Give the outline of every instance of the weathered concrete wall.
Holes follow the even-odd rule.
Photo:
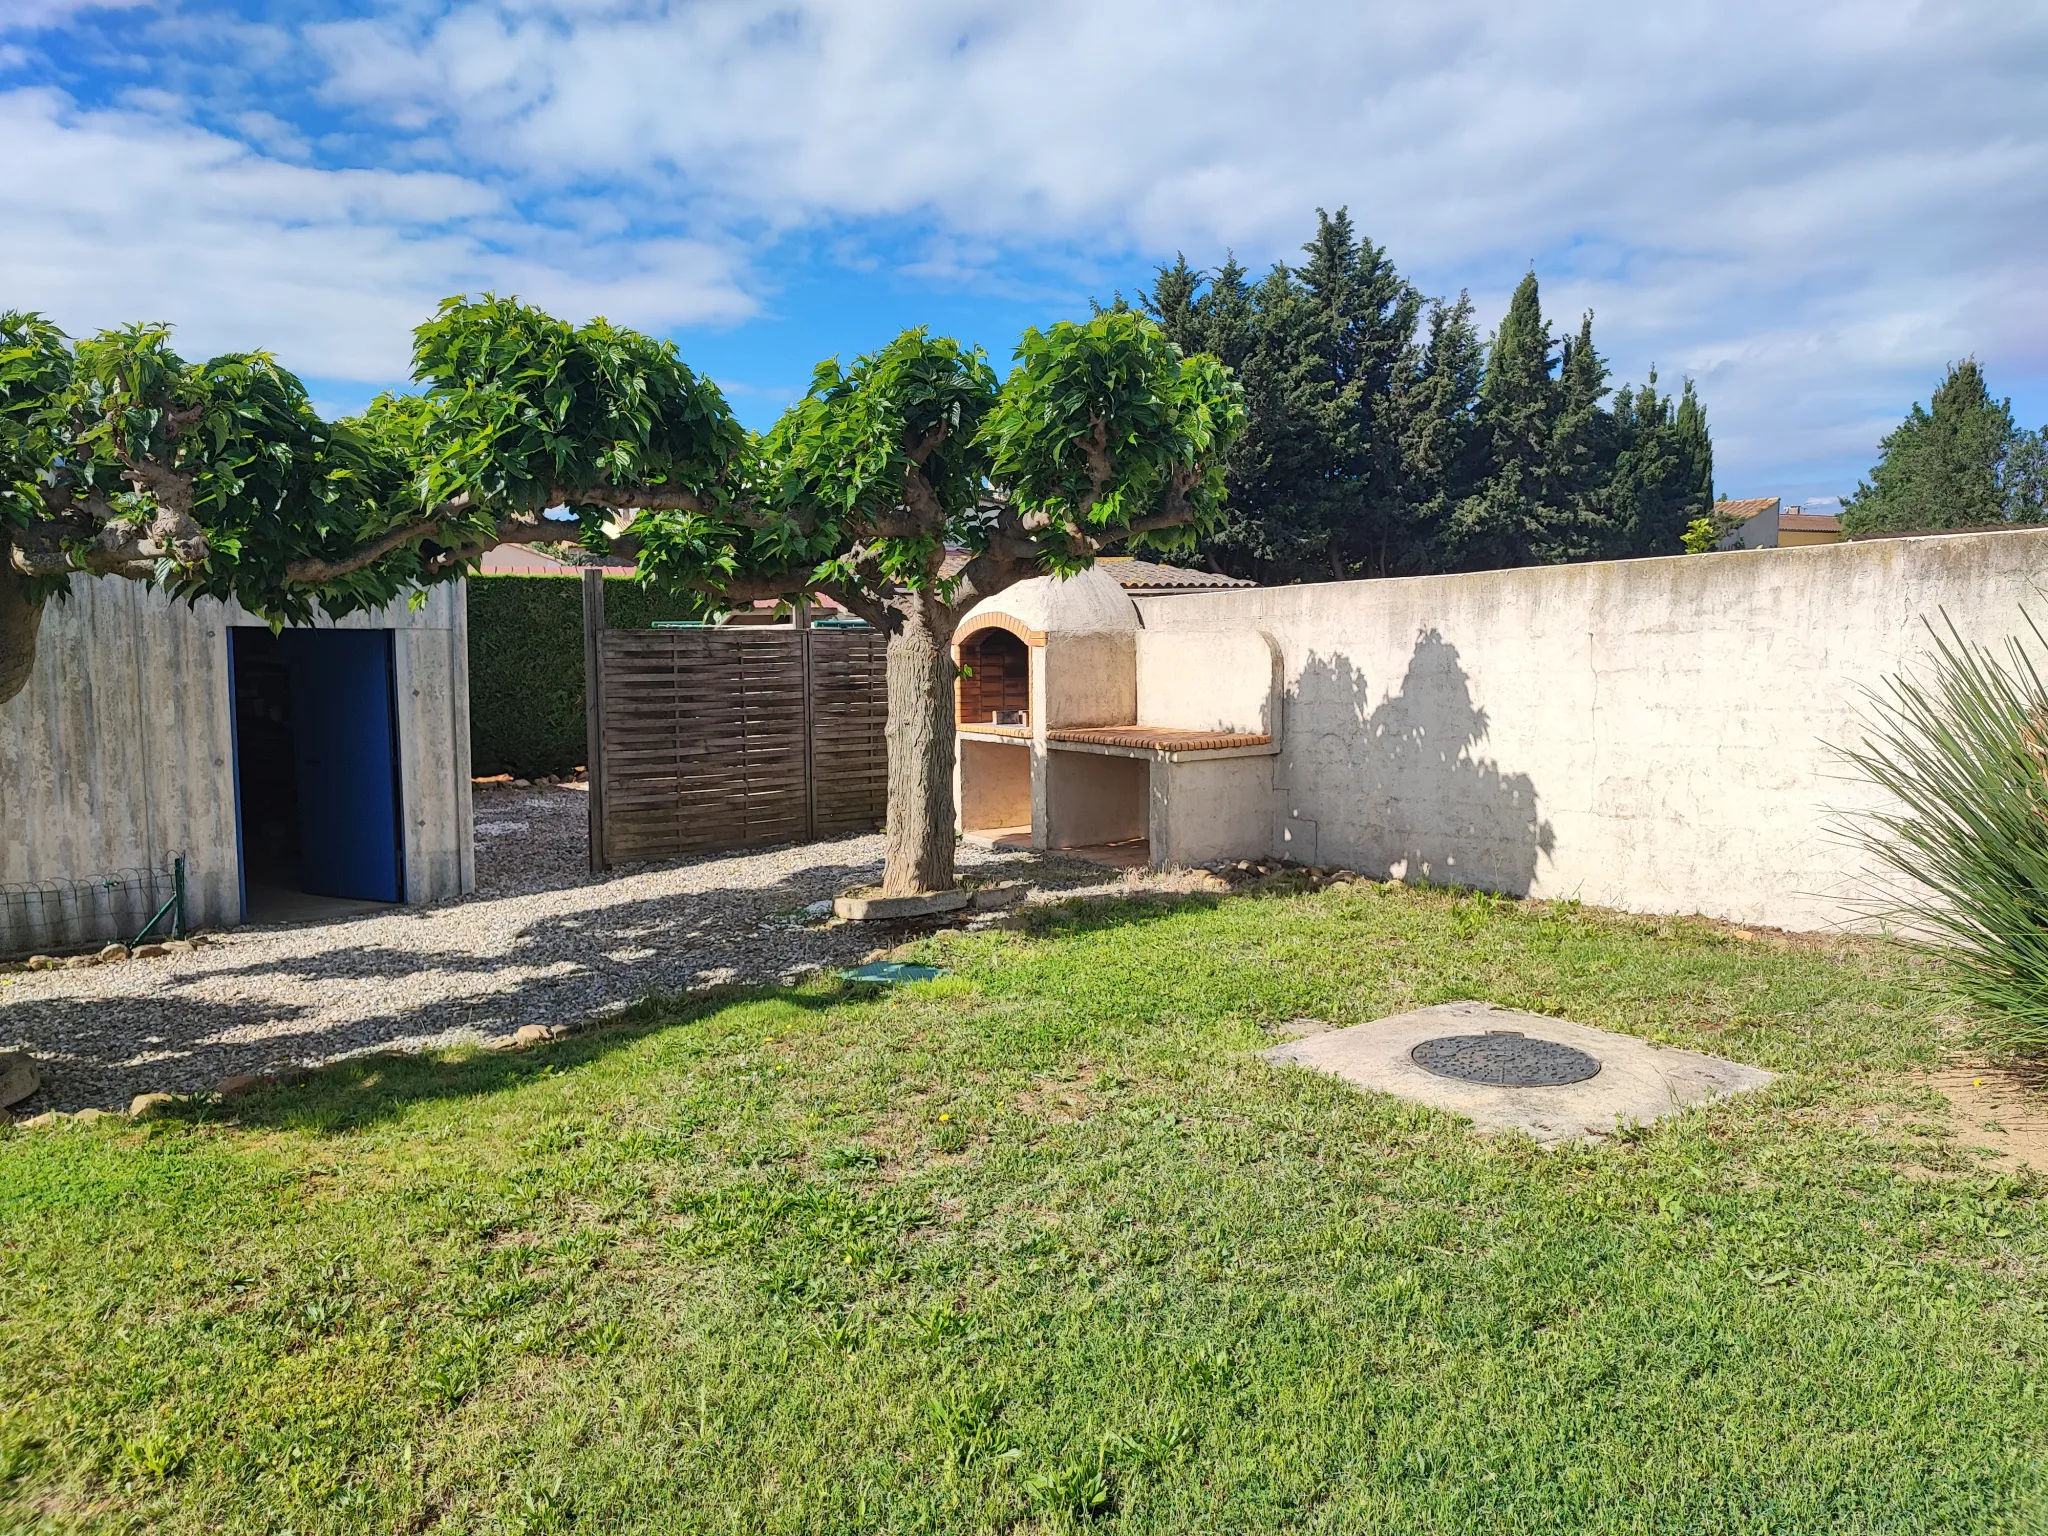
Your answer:
[[[133,581],[77,579],[69,598],[45,610],[35,669],[25,690],[0,708],[0,887],[90,880],[128,869],[162,870],[179,853],[187,860],[189,921],[212,925],[240,921],[239,851],[235,822],[232,707],[226,630],[263,622],[236,605],[207,599],[189,606]],[[466,618],[462,586],[435,587],[417,613],[404,602],[321,627],[393,628],[408,901],[420,904],[458,894],[475,885],[469,801]],[[0,950],[83,941],[97,932],[22,932],[30,903],[0,901]]]
[[[1967,638],[1993,644],[2022,629],[2022,603],[2048,617],[2048,532],[2038,530],[1137,599],[1147,631],[1235,628],[1270,632],[1283,652],[1285,715],[1275,781],[1273,851],[1309,861],[1648,911],[1695,913],[1804,930],[1857,921],[1867,882],[1858,857],[1835,833],[1832,813],[1875,804],[1875,792],[1845,776],[1829,745],[1858,742],[1861,693],[1929,651],[1923,621],[1950,615]]]
[[[1272,838],[1274,756],[1203,759],[1176,763],[1156,759],[1150,762],[1149,853],[1155,868],[1187,867],[1219,860],[1262,855]]]
[[[1131,724],[1137,708],[1134,623],[1133,631],[1060,634],[1058,644],[1032,650],[1033,669],[1043,679],[1042,688],[1034,688],[1034,726],[1049,729]]]

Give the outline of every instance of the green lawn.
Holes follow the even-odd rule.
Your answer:
[[[841,1531],[1794,1532],[2039,1530],[2048,1481],[2048,1184],[1977,1171],[1939,1135],[1939,1103],[1913,1076],[1938,1058],[1951,1001],[1931,976],[1881,944],[1748,944],[1713,926],[1392,888],[1070,910],[1029,932],[943,939],[922,947],[954,974],[890,994],[812,988],[645,1007],[625,1024],[525,1054],[362,1059],[221,1111],[0,1138],[0,1527],[191,1531]],[[1730,1055],[1783,1073],[1774,1087],[1591,1151],[1473,1138],[1453,1119],[1255,1058],[1296,1015],[1344,1023],[1460,997],[1489,999]]]

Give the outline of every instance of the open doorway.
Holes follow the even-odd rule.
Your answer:
[[[405,895],[391,632],[382,630],[269,629],[237,627],[229,631],[235,736],[235,774],[244,920],[299,921],[343,915],[368,903],[396,903]]]

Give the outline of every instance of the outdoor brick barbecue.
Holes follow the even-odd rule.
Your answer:
[[[1132,600],[1110,575],[1092,570],[1067,579],[1046,577],[1020,584],[972,609],[956,633],[955,654],[964,671],[958,686],[958,801],[963,832],[988,840],[1039,849],[1079,850],[1118,863],[1164,867],[1267,854],[1274,838],[1273,759],[1280,749],[1282,703],[1277,647],[1259,630],[1147,631]]]

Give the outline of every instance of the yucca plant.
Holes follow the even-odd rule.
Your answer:
[[[2048,1057],[2048,689],[2020,637],[2008,638],[2003,654],[1965,641],[1944,612],[1945,634],[1928,624],[1936,649],[1923,675],[1896,675],[1868,696],[1863,747],[1843,753],[1859,772],[1894,796],[1897,804],[1855,818],[1851,836],[1875,857],[1888,877],[1882,906],[1910,940],[1924,944],[1949,966],[1979,1010],[1981,1042],[1995,1051]],[[2048,644],[2030,615],[2023,615],[2036,643]]]

